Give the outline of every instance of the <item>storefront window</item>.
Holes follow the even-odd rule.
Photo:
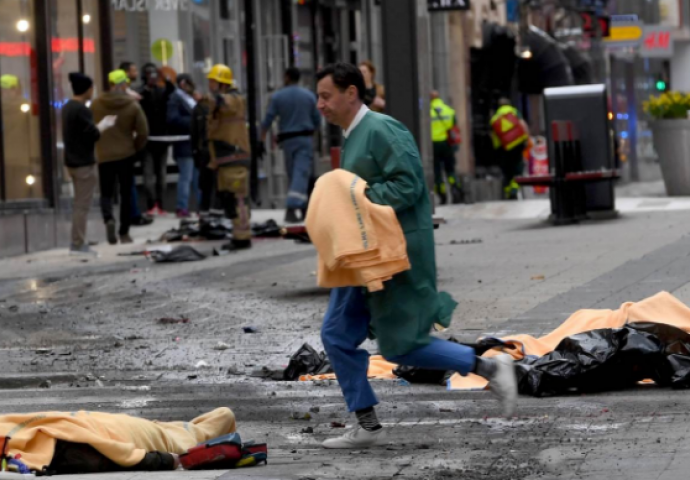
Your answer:
[[[177,73],[190,73],[200,88],[205,86],[205,73],[216,62],[239,63],[239,57],[236,53],[237,47],[234,43],[235,36],[227,33],[237,17],[236,2],[227,0],[182,0],[178,2],[148,2],[140,5],[134,2],[111,2],[111,11],[113,30],[113,44],[114,62],[116,66],[125,61],[134,63],[140,68],[149,61],[160,67],[170,67]],[[214,50],[219,52],[218,58],[214,58]],[[228,65],[235,70],[235,64]]]
[[[29,0],[3,0],[0,18],[0,85],[1,95],[0,124],[2,128],[2,149],[0,157],[0,178],[4,180],[0,186],[0,198],[8,201],[43,197],[39,137],[37,79],[36,70],[38,62],[34,45],[33,2]]]

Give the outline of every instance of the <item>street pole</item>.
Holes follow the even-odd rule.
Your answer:
[[[426,0],[381,0],[382,11],[383,68],[386,81],[386,113],[403,123],[413,135],[420,150],[425,176],[429,187],[433,187],[433,153],[431,148],[429,95],[432,88],[431,79],[432,74],[429,21]]]
[[[248,113],[249,133],[251,149],[251,167],[250,184],[251,196],[255,203],[259,202],[258,189],[258,158],[256,152],[256,148],[258,136],[257,127],[257,92],[256,87],[257,83],[256,70],[255,26],[254,2],[251,0],[245,0],[244,5],[245,23],[244,21],[245,32],[246,58],[247,65],[246,69],[247,79],[247,97]]]

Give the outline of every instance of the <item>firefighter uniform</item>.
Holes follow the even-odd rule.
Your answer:
[[[209,168],[217,171],[217,190],[227,215],[233,221],[233,245],[249,246],[251,239],[250,214],[250,184],[251,150],[246,118],[247,107],[245,98],[233,88],[226,93],[214,95],[207,99],[209,103],[207,127],[210,159]],[[223,65],[215,65],[207,77],[234,87],[231,69]]]
[[[446,183],[443,176],[444,171],[450,185],[453,203],[458,203],[462,200],[462,195],[456,172],[455,152],[453,147],[449,142],[449,132],[455,125],[456,118],[454,109],[445,104],[439,97],[431,101],[431,123],[434,159],[434,178],[435,182],[434,189],[436,194],[439,195],[442,204],[447,203],[447,194]]]
[[[502,105],[491,119],[491,132],[494,148],[500,152],[504,194],[506,199],[516,199],[519,187],[514,178],[522,174],[524,167],[523,154],[528,138],[528,133],[525,129],[516,109],[509,105]]]

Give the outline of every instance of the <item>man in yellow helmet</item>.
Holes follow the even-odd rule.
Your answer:
[[[460,203],[462,199],[462,192],[457,177],[454,147],[449,142],[449,132],[456,125],[456,112],[441,99],[438,91],[433,90],[431,94],[431,123],[434,159],[434,168],[435,192],[440,198],[442,204],[447,204],[447,194],[446,183],[443,176],[444,170],[451,189],[452,203]]]
[[[251,248],[250,206],[249,202],[251,155],[249,135],[246,120],[246,100],[239,92],[234,81],[232,70],[225,65],[216,64],[207,75],[210,94],[202,101],[207,108],[207,131],[209,162],[199,175],[203,197],[202,205],[208,207],[211,202],[207,200],[212,193],[214,183],[226,214],[233,221],[233,238],[230,244],[223,247],[224,250],[233,251]]]
[[[495,149],[499,152],[500,164],[503,174],[503,182],[505,200],[516,200],[519,187],[514,178],[522,174],[524,168],[523,153],[529,138],[529,131],[527,125],[507,98],[500,98],[499,107],[490,122],[492,139]]]

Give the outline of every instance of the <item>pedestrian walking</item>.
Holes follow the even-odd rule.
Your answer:
[[[142,66],[143,85],[139,92],[142,98],[140,103],[148,122],[150,135],[143,162],[145,183],[147,196],[148,215],[165,215],[164,200],[165,191],[167,184],[167,166],[169,146],[167,127],[167,108],[169,99],[176,89],[175,85],[166,77],[164,87],[159,86],[160,76],[157,67],[150,63]]]
[[[501,168],[503,175],[503,182],[504,200],[516,200],[519,192],[519,185],[514,181],[515,177],[521,175],[524,170],[524,163],[523,154],[529,138],[529,128],[520,115],[517,109],[512,106],[510,100],[502,97],[499,101],[499,107],[490,121],[491,132],[494,148],[498,153]]]
[[[198,171],[195,166],[190,137],[193,112],[197,102],[195,98],[195,86],[191,76],[187,74],[179,74],[177,78],[177,89],[170,98],[168,105],[167,116],[169,135],[180,137],[173,142],[173,156],[178,167],[179,175],[177,189],[176,213],[178,218],[189,218],[189,204],[190,190],[198,197]]]
[[[460,203],[463,197],[460,183],[457,178],[455,152],[454,147],[451,143],[452,133],[456,125],[456,112],[441,99],[438,91],[431,91],[431,99],[430,112],[434,159],[434,178],[435,192],[439,197],[442,205],[448,202],[446,179],[450,185],[452,204]]]
[[[309,183],[313,170],[313,159],[314,153],[313,136],[320,126],[321,117],[316,107],[316,97],[311,91],[299,86],[299,82],[301,74],[298,68],[291,67],[286,70],[284,79],[285,87],[276,92],[271,98],[266,115],[262,124],[262,128],[260,148],[264,147],[267,134],[276,118],[279,118],[279,129],[278,142],[284,152],[286,169],[289,183],[289,188],[287,196],[285,223],[298,223],[305,220],[308,200]],[[299,210],[301,217],[296,214]]]
[[[134,177],[132,189],[132,199],[131,203],[132,207],[131,222],[132,226],[146,226],[152,224],[154,220],[153,217],[141,212],[139,205],[139,197],[136,185],[136,174]],[[142,99],[141,95],[131,87],[138,81],[139,74],[138,69],[135,63],[126,61],[120,63],[119,69],[124,71],[127,75],[129,85],[126,93],[139,102]]]
[[[247,107],[246,100],[240,93],[234,81],[232,70],[225,65],[216,64],[207,75],[210,94],[204,101],[208,106],[207,127],[209,158],[209,163],[206,168],[216,171],[217,192],[226,214],[233,222],[233,240],[222,248],[229,251],[251,248],[250,206],[249,202],[250,186],[251,150],[246,120]],[[204,186],[205,192],[209,188]]]
[[[73,91],[73,97],[62,107],[62,122],[64,153],[64,160],[74,186],[74,193],[70,255],[99,255],[89,247],[86,237],[88,216],[98,179],[95,152],[95,145],[103,132],[115,124],[116,116],[105,116],[98,124],[94,123],[92,112],[85,105],[93,98],[93,82],[91,78],[77,72],[71,72],[68,77]]]
[[[375,334],[381,354],[389,361],[402,365],[431,369],[456,371],[464,375],[472,372],[489,379],[491,388],[500,398],[506,416],[512,416],[517,396],[516,376],[511,356],[503,355],[493,359],[478,357],[472,348],[433,337],[429,334],[435,324],[448,324],[456,304],[448,294],[437,292],[432,210],[424,176],[420,155],[413,136],[401,123],[388,116],[370,111],[364,103],[366,88],[362,74],[353,64],[337,63],[318,72],[318,108],[329,122],[342,128],[344,138],[341,156],[341,168],[353,173],[368,183],[366,195],[373,203],[393,207],[405,235],[411,270],[397,275],[385,283],[384,291],[365,294],[362,287],[337,288],[332,290],[322,329],[322,340],[350,411],[356,414],[359,425],[341,437],[325,440],[324,448],[348,448],[359,449],[386,443],[386,433],[379,422],[374,408],[378,401],[367,379],[369,353],[359,347],[371,332]]]
[[[138,153],[144,149],[148,138],[148,128],[146,118],[138,102],[127,94],[128,82],[126,73],[122,70],[115,70],[108,75],[110,90],[94,100],[91,107],[95,121],[99,122],[109,115],[116,115],[117,119],[114,126],[103,133],[96,145],[101,195],[101,209],[106,229],[109,244],[117,244],[116,225],[113,213],[113,205],[116,182],[120,187],[120,214],[119,237],[120,243],[132,243],[129,231],[131,220],[131,207],[134,164]]]
[[[384,86],[375,82],[376,73],[376,69],[373,63],[369,60],[365,60],[359,64],[359,68],[364,78],[366,90],[364,100],[365,105],[375,112],[383,113],[386,107],[385,94],[385,90]]]
[[[200,192],[200,197],[199,214],[202,219],[209,217],[215,199],[216,187],[216,172],[209,168],[210,160],[208,133],[208,126],[209,110],[211,102],[209,98],[203,99],[197,103],[192,112],[190,137],[192,153],[196,169],[198,170],[199,174],[198,184]]]

